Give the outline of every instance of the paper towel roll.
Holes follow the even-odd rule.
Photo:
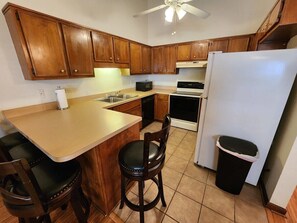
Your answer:
[[[65,89],[58,89],[56,90],[55,91],[58,105],[58,109],[63,110],[68,108],[68,104],[65,92]]]

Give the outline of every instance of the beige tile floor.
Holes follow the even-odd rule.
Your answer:
[[[145,213],[145,223],[175,223],[177,222],[186,223],[268,223],[266,213],[261,201],[261,196],[258,188],[247,184],[245,184],[240,195],[233,195],[220,189],[215,186],[215,172],[198,166],[193,164],[193,158],[197,133],[177,128],[172,127],[170,133],[167,146],[166,163],[162,171],[164,187],[165,199],[167,203],[167,207],[162,207],[161,200],[156,207],[146,212]],[[139,223],[139,213],[131,210],[126,206],[121,210],[118,205],[114,211],[124,222],[131,223]],[[145,187],[145,201],[149,202],[153,200],[157,193],[157,186],[150,181],[147,181]],[[161,123],[155,122],[150,125],[141,131],[141,138],[145,132],[161,130]],[[134,203],[138,202],[137,184],[128,192],[128,198]]]

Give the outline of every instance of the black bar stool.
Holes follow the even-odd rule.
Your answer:
[[[46,158],[45,154],[42,152],[34,145],[26,139],[23,135],[18,132],[15,132],[0,138],[0,161],[4,162],[5,161],[10,161],[18,159],[25,158],[28,162],[30,166],[33,166],[37,164],[42,160]]]
[[[144,211],[154,208],[161,198],[162,206],[166,207],[166,204],[164,196],[163,186],[161,170],[163,168],[165,161],[165,157],[166,145],[169,135],[171,120],[170,116],[166,115],[163,122],[161,131],[151,133],[145,133],[144,140],[138,140],[129,143],[122,148],[119,153],[119,162],[121,173],[121,200],[120,209],[122,209],[125,204],[134,211],[140,212],[140,222],[144,223]],[[155,199],[148,204],[144,205],[143,191],[144,181],[151,179],[158,187],[158,193]],[[126,185],[132,181],[138,181],[139,199],[139,205],[135,205],[128,200],[126,196]]]
[[[0,175],[2,182],[0,185],[0,192],[3,198],[3,202],[10,214],[19,218],[19,222],[43,222],[50,223],[51,221],[49,213],[58,208],[66,205],[70,201],[76,216],[79,223],[86,223],[89,213],[90,207],[88,202],[84,196],[81,189],[82,173],[79,163],[75,160],[63,163],[56,163],[48,159],[44,160],[37,165],[31,168],[25,158],[13,161],[0,163]]]

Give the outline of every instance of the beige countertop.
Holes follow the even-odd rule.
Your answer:
[[[157,89],[145,92],[136,91],[131,89],[122,92],[128,94],[135,94],[137,97],[114,103],[101,102],[96,100],[96,96],[91,96],[85,99],[74,100],[70,105],[69,109],[63,110],[59,110],[53,109],[53,105],[45,106],[46,108],[35,107],[37,106],[8,110],[3,112],[9,122],[33,143],[53,160],[57,162],[62,162],[70,160],[80,155],[135,124],[141,121],[141,117],[122,113],[110,110],[104,108],[109,108],[158,93],[165,94],[169,94],[175,90]],[[101,94],[101,97],[105,95]]]

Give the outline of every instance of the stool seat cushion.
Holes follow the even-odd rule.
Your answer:
[[[129,143],[122,148],[119,154],[119,164],[123,167],[133,171],[140,171],[144,169],[143,164],[144,140],[138,140]],[[154,159],[158,154],[158,145],[155,145],[157,144],[151,142],[150,144],[149,153],[149,161]]]
[[[4,136],[0,139],[0,145],[8,148],[13,147],[17,145],[21,144],[28,141],[23,135],[18,132],[14,132],[16,133],[12,133],[8,135]]]
[[[69,162],[59,163],[54,162],[48,159],[46,159],[31,169],[38,183],[44,197],[48,200],[55,198],[59,194],[69,188],[77,178],[79,175],[80,177],[81,168],[78,162],[74,160]],[[14,187],[15,192],[19,194],[24,196],[28,195],[22,183],[16,183]]]
[[[23,158],[27,160],[30,165],[31,166],[39,162],[43,159],[45,158],[45,154],[41,151],[34,145],[30,142],[29,141],[27,142],[13,147],[8,151],[11,156],[14,160]]]

